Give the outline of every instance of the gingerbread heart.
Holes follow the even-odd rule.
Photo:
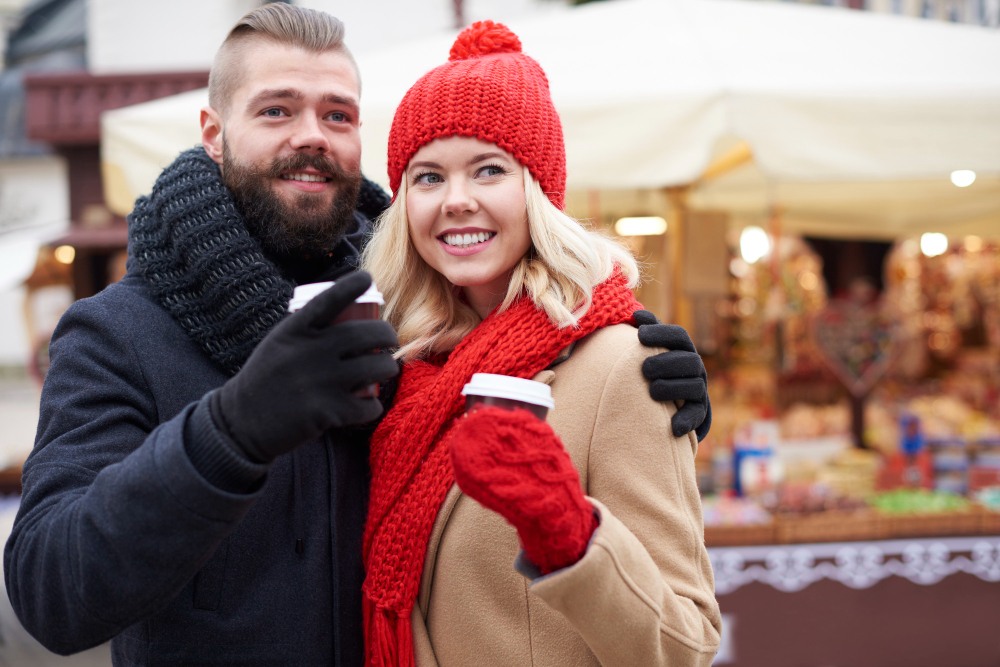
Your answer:
[[[862,304],[852,301],[832,301],[826,308],[814,314],[810,320],[810,331],[815,348],[823,360],[856,398],[865,396],[890,367],[894,350],[894,322],[882,314],[878,304]]]

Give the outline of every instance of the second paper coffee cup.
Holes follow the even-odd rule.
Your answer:
[[[476,373],[464,387],[462,393],[466,398],[466,411],[469,412],[482,407],[492,406],[507,409],[526,409],[540,419],[545,420],[548,410],[555,408],[550,387],[543,383],[515,377],[494,374]]]
[[[378,319],[380,306],[384,304],[383,296],[373,282],[368,290],[357,298],[355,302],[344,309],[331,324],[335,324],[343,321],[363,319]],[[296,312],[315,297],[336,284],[332,281],[299,285],[295,288],[288,308],[289,312]]]
[[[355,302],[346,307],[331,323],[331,325],[350,320],[379,319],[380,306],[384,304],[383,296],[373,282],[367,291],[357,298]],[[295,288],[288,308],[289,312],[296,312],[317,295],[333,286],[335,282],[330,281],[300,285]],[[356,391],[356,395],[362,397],[377,397],[379,393],[379,385],[374,383]]]

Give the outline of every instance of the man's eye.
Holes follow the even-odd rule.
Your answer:
[[[348,120],[348,118],[346,114],[342,112],[334,112],[329,115],[329,119],[335,122],[344,122]]]
[[[276,108],[270,108],[265,111],[264,114],[270,117],[280,117],[283,113],[282,109]]]

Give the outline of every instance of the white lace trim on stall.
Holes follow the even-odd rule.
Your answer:
[[[834,580],[855,589],[865,589],[891,576],[900,576],[920,585],[932,585],[953,574],[964,572],[989,582],[1000,582],[1000,537],[973,537],[969,538],[942,538],[840,543],[769,546],[726,547],[708,549],[714,571],[717,596],[730,593],[749,583],[756,581],[786,592],[799,591],[822,579]]]

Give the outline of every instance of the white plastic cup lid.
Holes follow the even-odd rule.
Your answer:
[[[374,282],[373,282],[366,292],[357,298],[355,302],[358,303],[375,303],[381,306],[385,303],[382,293],[377,288]]]
[[[464,387],[461,395],[470,395],[499,398],[523,402],[541,406],[550,409],[554,409],[554,401],[551,395],[551,388],[546,384],[527,379],[495,374],[476,373]]]
[[[307,303],[319,294],[334,285],[335,283],[331,281],[299,285],[294,289],[293,296],[288,307],[289,312],[295,312],[299,310]],[[383,296],[379,291],[373,282],[366,292],[361,295],[356,299],[355,303],[376,303],[380,306],[384,304]]]

